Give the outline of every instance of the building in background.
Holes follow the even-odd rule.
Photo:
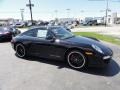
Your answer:
[[[108,25],[111,25],[120,24],[120,14],[119,14],[116,12],[115,12],[110,15],[108,15],[107,22]]]

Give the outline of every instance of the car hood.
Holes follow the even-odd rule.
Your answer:
[[[74,36],[74,37],[66,39],[67,42],[75,43],[84,44],[92,45],[93,44],[100,44],[100,42],[94,40],[86,37],[78,36]]]
[[[92,44],[96,45],[101,48],[104,53],[108,53],[112,52],[111,49],[104,45],[100,42],[86,37],[78,36],[73,37],[65,40],[67,41],[67,42],[75,45],[78,44],[76,45],[83,46],[83,48],[85,44],[85,48],[87,45],[87,47],[92,48],[91,44],[92,46]]]

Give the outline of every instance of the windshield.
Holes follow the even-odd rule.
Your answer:
[[[70,38],[74,36],[74,34],[73,34],[65,29],[66,28],[60,28],[62,27],[58,28],[52,29],[52,31],[55,35],[57,38],[61,39],[65,39]]]

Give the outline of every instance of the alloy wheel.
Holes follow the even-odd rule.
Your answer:
[[[67,59],[68,63],[72,68],[79,69],[84,67],[86,63],[85,56],[81,53],[78,51],[73,51],[69,53]]]

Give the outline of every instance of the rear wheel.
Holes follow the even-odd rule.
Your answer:
[[[86,63],[86,59],[84,55],[79,51],[74,50],[70,52],[69,52],[67,56],[67,61],[69,65],[69,66],[75,69],[80,69],[84,67],[85,67]]]
[[[21,58],[24,58],[26,56],[26,52],[25,48],[23,44],[17,44],[16,47],[16,55]]]

